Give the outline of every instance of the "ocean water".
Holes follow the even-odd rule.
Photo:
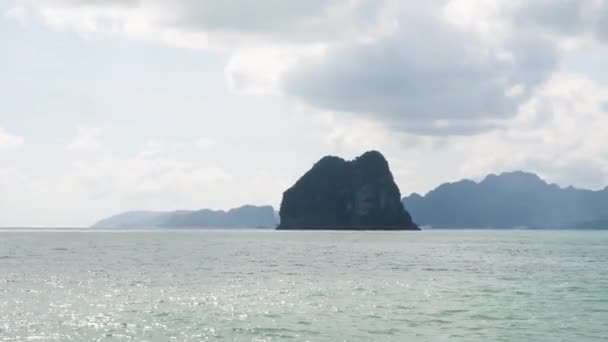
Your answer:
[[[608,337],[608,231],[457,231],[435,230],[415,232],[285,232],[245,231],[96,232],[92,231],[0,231],[0,341],[606,341]]]

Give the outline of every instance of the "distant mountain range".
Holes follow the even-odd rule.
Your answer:
[[[160,228],[182,228],[186,229],[193,228],[275,228],[278,223],[275,210],[270,206],[258,206],[246,205],[241,207],[228,210],[229,211],[204,209],[195,211],[183,211],[161,212],[139,211],[127,212],[110,217],[100,221],[93,226],[93,228],[106,229],[137,229]]]
[[[532,229],[553,228],[608,229],[608,187],[598,191],[587,190],[570,187],[564,188],[546,182],[533,173],[517,171],[488,176],[480,182],[465,180],[443,184],[423,196],[415,193],[402,199],[403,204],[412,217],[414,222],[422,227],[443,228],[528,228]],[[279,221],[278,213],[270,206],[258,206],[247,205],[227,211],[205,209],[194,211],[185,210],[166,212],[134,211],[113,216],[96,223],[92,228],[109,229],[202,228],[275,228]]]
[[[608,187],[599,191],[584,190],[571,187],[562,188],[554,184],[549,184],[533,173],[519,171],[487,176],[481,183],[468,180],[443,184],[423,196],[415,193],[402,199],[403,203],[418,225],[436,228],[571,228],[608,229]]]

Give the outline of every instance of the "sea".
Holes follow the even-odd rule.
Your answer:
[[[250,230],[150,231],[100,231],[78,230],[0,230],[0,341],[385,341],[608,341],[608,231],[542,230],[426,230],[419,232],[355,232]]]

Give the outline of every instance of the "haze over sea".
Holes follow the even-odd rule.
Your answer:
[[[2,230],[0,234],[0,341],[407,341],[605,341],[608,331],[608,231],[430,230],[418,232],[286,232],[253,230],[239,231],[30,231]]]

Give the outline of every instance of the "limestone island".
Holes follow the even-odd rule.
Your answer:
[[[394,180],[387,161],[382,154],[376,151],[369,151],[351,161],[333,156],[327,156],[321,159],[290,188],[284,192],[280,210],[280,223],[277,229],[284,230],[420,230],[402,204],[400,191]]]

